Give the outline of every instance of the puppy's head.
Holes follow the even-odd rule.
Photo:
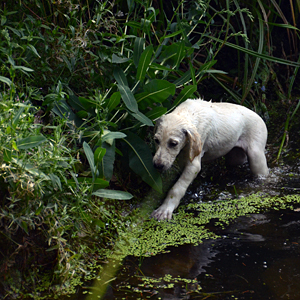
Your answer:
[[[165,171],[171,167],[177,156],[184,147],[188,144],[189,150],[189,160],[192,161],[197,156],[201,153],[202,148],[200,136],[195,127],[191,123],[177,115],[168,114],[162,117],[156,121],[156,125],[154,139],[156,146],[156,152],[153,161],[155,168]]]

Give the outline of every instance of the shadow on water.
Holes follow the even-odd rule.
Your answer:
[[[228,225],[224,226],[215,226],[215,222],[211,222],[205,226],[218,237],[204,240],[198,245],[188,244],[168,247],[166,252],[147,257],[142,257],[127,256],[115,277],[111,282],[103,299],[257,299],[300,299],[300,213],[297,207],[293,209],[275,210],[270,209],[237,218]],[[262,181],[251,178],[247,169],[239,170],[236,174],[225,171],[221,168],[211,172],[203,172],[202,177],[193,183],[182,203],[220,201],[242,197],[259,191],[272,196],[281,196],[287,194],[296,194],[300,187],[300,165],[294,162],[292,167],[287,163],[280,167],[271,167],[271,173],[268,179]],[[85,299],[78,295],[78,299]]]

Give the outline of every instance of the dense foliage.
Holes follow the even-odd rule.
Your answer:
[[[297,25],[299,6],[291,6],[289,1],[246,1],[241,4],[237,1],[198,0],[194,1],[142,1],[138,0],[118,1],[67,1],[25,0],[1,2],[0,45],[0,208],[1,248],[0,261],[1,297],[26,297],[39,298],[71,293],[83,274],[88,278],[96,262],[105,259],[105,251],[113,247],[115,238],[129,225],[134,214],[131,206],[123,203],[134,195],[142,196],[145,188],[140,188],[142,180],[158,192],[163,190],[161,177],[152,166],[150,130],[157,118],[187,99],[203,96],[216,101],[231,101],[249,106],[267,119],[273,107],[280,105],[288,112],[282,116],[285,127],[279,154],[283,147],[289,126],[299,107],[292,92],[298,90],[295,81],[300,64],[298,56],[299,42]],[[130,175],[130,168],[135,174]]]

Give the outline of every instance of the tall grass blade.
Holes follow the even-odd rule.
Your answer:
[[[247,53],[245,53],[244,63],[244,67],[243,86],[243,94],[244,96],[245,92],[247,86],[248,76],[249,60],[249,57]],[[240,10],[240,6],[237,0],[234,0],[234,2],[239,12],[240,19],[242,24],[244,34],[247,36],[247,29],[245,20],[243,14]],[[248,43],[245,39],[244,42],[244,44],[246,49],[250,48],[249,47]],[[239,69],[240,71],[240,66]]]
[[[242,101],[242,99],[235,93],[220,81],[217,77],[212,74],[211,75],[211,76],[220,86],[224,88],[228,94],[232,96],[235,101],[240,104]]]
[[[238,45],[233,44],[229,42],[225,41],[225,43],[224,44],[230,47],[248,54],[254,56],[254,57],[258,57],[272,62],[281,64],[289,66],[298,67],[300,66],[300,63],[275,57],[261,53],[248,49],[245,48]],[[218,42],[223,43],[224,41],[220,39],[216,38],[212,36],[204,35]]]
[[[242,101],[241,104],[243,103],[249,92],[255,79],[261,58],[260,57],[256,57],[255,64],[252,71],[251,76],[248,82],[244,93],[242,97]],[[264,31],[263,20],[261,19],[261,15],[259,11],[257,10],[256,9],[257,16],[258,14],[259,28],[259,43],[257,52],[258,54],[262,54],[264,43]],[[260,0],[257,1],[260,2]]]

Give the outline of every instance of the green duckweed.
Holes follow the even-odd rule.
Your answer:
[[[211,223],[216,226],[224,227],[234,220],[239,217],[272,209],[278,210],[281,209],[293,209],[295,204],[300,203],[300,195],[289,195],[281,197],[255,194],[249,196],[236,199],[232,199],[206,203],[193,203],[186,206],[181,206],[177,213],[173,215],[172,221],[163,221],[159,222],[153,219],[148,220],[143,223],[136,226],[129,232],[124,232],[117,245],[117,250],[110,257],[119,260],[128,255],[132,255],[138,257],[147,257],[168,252],[168,248],[172,246],[177,246],[185,244],[199,245],[202,241],[219,237],[214,233],[205,227]]]

